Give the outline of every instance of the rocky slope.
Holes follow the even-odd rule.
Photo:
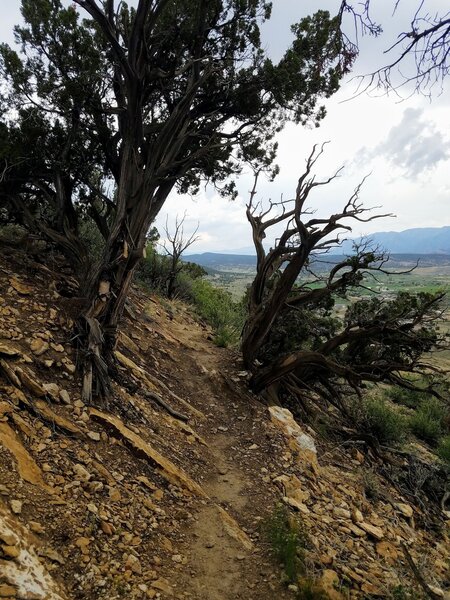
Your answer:
[[[296,586],[286,587],[261,532],[261,523],[281,500],[301,518],[310,539],[305,553],[308,573],[331,598],[407,596],[412,589],[420,596],[420,586],[411,569],[411,561],[436,597],[448,596],[448,513],[441,512],[431,529],[425,508],[398,494],[386,479],[376,500],[367,498],[368,459],[354,446],[319,446],[318,452],[310,431],[294,422],[288,410],[264,405],[248,392],[237,354],[212,346],[208,330],[193,318],[187,305],[163,302],[135,288],[116,353],[120,372],[114,399],[104,406],[89,407],[82,404],[72,336],[73,318],[80,306],[75,283],[59,257],[42,257],[0,252],[0,598],[32,600],[173,598],[197,600],[270,600],[296,597]]]

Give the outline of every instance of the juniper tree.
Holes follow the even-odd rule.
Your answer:
[[[93,383],[98,394],[108,393],[108,373],[113,367],[113,352],[117,328],[137,263],[143,255],[147,231],[171,191],[196,191],[201,181],[208,181],[230,197],[236,192],[228,177],[239,172],[244,163],[268,167],[275,156],[274,134],[288,121],[318,123],[325,113],[319,101],[337,91],[341,77],[349,70],[357,50],[341,35],[341,13],[333,17],[321,10],[293,25],[294,41],[279,62],[273,63],[261,45],[259,25],[270,17],[271,5],[264,0],[138,0],[135,8],[110,0],[77,0],[67,8],[58,0],[21,0],[25,24],[14,29],[20,52],[3,45],[0,50],[2,81],[0,157],[6,170],[1,182],[2,205],[21,222],[37,229],[67,251],[77,268],[86,308],[78,321],[79,340],[85,351],[84,399],[91,400]],[[104,241],[101,259],[94,265],[79,233],[81,219],[93,219]]]

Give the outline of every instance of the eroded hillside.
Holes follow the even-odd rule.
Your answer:
[[[315,582],[312,590],[320,598],[319,587],[332,599],[355,597],[409,597],[426,593],[444,597],[449,579],[448,514],[433,507],[431,519],[426,507],[400,495],[385,478],[376,498],[369,499],[367,491],[368,458],[354,445],[315,444],[311,432],[295,423],[287,410],[263,404],[246,390],[246,377],[236,353],[212,346],[208,329],[193,318],[187,305],[164,302],[135,288],[116,351],[119,373],[112,398],[107,405],[86,407],[80,399],[80,383],[72,337],[73,319],[82,304],[72,277],[58,256],[46,261],[14,250],[0,255],[0,598],[57,600],[63,599],[170,598],[200,600],[267,600],[302,597],[297,585],[284,585],[281,568],[274,560],[261,525],[281,501],[295,513],[307,535],[304,577]]]

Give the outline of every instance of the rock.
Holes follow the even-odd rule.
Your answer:
[[[82,482],[88,482],[91,478],[92,476],[83,465],[79,464],[75,464],[73,467],[73,471],[77,479]]]
[[[319,467],[317,460],[317,452],[314,440],[311,436],[303,431],[298,423],[294,419],[292,413],[287,409],[277,406],[269,406],[269,412],[272,423],[280,429],[288,439],[288,444],[290,448],[298,454],[300,463],[306,462],[314,472],[318,473]]]
[[[348,520],[351,518],[351,514],[349,510],[343,508],[337,507],[336,506],[333,510],[333,516],[343,519]]]
[[[11,413],[14,411],[14,407],[8,402],[4,401],[0,401],[0,417],[2,417],[6,414]]]
[[[0,546],[2,554],[8,558],[13,558],[13,559],[18,557],[20,553],[20,550],[17,546],[13,545],[2,545]]]
[[[304,514],[310,514],[310,511],[308,507],[304,504],[303,503],[298,501],[294,498],[284,496],[283,499],[284,502],[293,508]]]
[[[100,481],[90,481],[87,486],[90,492],[92,493],[96,493],[102,491],[104,487],[104,484]]]
[[[16,596],[17,588],[7,584],[0,584],[0,598],[9,598],[14,599]]]
[[[170,585],[167,579],[160,577],[160,578],[152,582],[151,585],[152,587],[162,591],[167,594],[171,596],[173,595],[172,587]]]
[[[361,589],[363,592],[369,596],[386,596],[385,591],[381,590],[381,588],[367,581],[362,584]]]
[[[21,351],[19,350],[11,344],[9,342],[1,341],[0,344],[0,355],[2,355],[10,357],[18,357],[22,355]]]
[[[42,386],[46,392],[55,402],[59,402],[59,388],[57,384],[53,383],[46,383],[42,385]]]
[[[445,598],[446,598],[446,595],[443,590],[437,587],[432,585],[428,585],[429,590],[434,594],[440,597]]]
[[[101,521],[100,526],[102,531],[107,535],[111,535],[113,534],[113,530],[112,526],[108,523],[104,521]]]
[[[325,565],[330,565],[333,563],[334,559],[334,555],[330,554],[321,554],[319,558],[322,564]]]
[[[135,479],[137,479],[137,481],[144,485],[147,488],[152,491],[154,491],[157,489],[156,485],[149,480],[146,476],[139,476]]]
[[[48,343],[40,338],[36,338],[31,341],[30,346],[31,351],[37,356],[40,356],[46,352],[49,348],[50,347]]]
[[[130,554],[127,560],[125,565],[125,569],[130,570],[134,573],[139,574],[143,573],[142,572],[142,567],[140,562],[138,558],[132,554]]]
[[[64,369],[71,375],[75,374],[76,370],[76,365],[71,362],[67,360],[64,363]]]
[[[23,295],[29,295],[33,292],[33,288],[24,284],[20,280],[15,277],[14,277],[9,280],[9,282],[12,288],[20,294]]]
[[[360,464],[364,463],[365,457],[364,459],[364,455],[356,448],[353,448],[351,452],[351,454],[352,458]]]
[[[411,506],[405,503],[396,503],[395,506],[405,517],[410,518],[413,516],[413,510]]]
[[[28,482],[41,487],[51,493],[42,476],[42,472],[34,459],[22,443],[19,436],[16,433],[7,423],[0,423],[0,437],[2,445],[8,449],[17,461],[17,469],[21,478]],[[19,502],[22,507],[22,503],[17,500],[13,500],[10,502]]]
[[[284,495],[288,500],[289,505],[291,500],[298,504],[298,503],[302,504],[307,501],[310,497],[310,493],[302,488],[301,480],[295,475],[281,475],[273,480],[282,490]]]
[[[241,543],[244,548],[248,550],[253,550],[253,543],[244,531],[240,527],[233,517],[230,516],[223,508],[216,504],[216,508],[217,508],[221,517],[224,528],[228,535],[237,541]]]
[[[356,536],[360,537],[364,537],[366,536],[366,532],[356,525],[352,523],[348,524],[348,526],[351,532],[353,532]]]
[[[93,431],[89,431],[88,430],[87,435],[91,440],[99,442],[101,438],[100,433]]]
[[[75,540],[75,546],[76,546],[81,549],[80,550],[83,555],[88,555],[89,551],[88,547],[91,542],[92,541],[88,538],[84,537],[79,537],[79,538]]]
[[[151,464],[157,467],[161,475],[170,483],[186,489],[197,496],[205,498],[207,496],[202,487],[189,477],[185,472],[163,456],[139,436],[133,432],[118,418],[114,416],[100,411],[92,407],[89,412],[91,417],[112,429],[123,441],[137,456],[146,460]]]
[[[326,568],[323,572],[319,582],[319,585],[331,600],[343,600],[343,595],[335,589],[339,586],[340,581],[337,572]]]
[[[45,557],[49,559],[54,562],[58,563],[61,565],[65,564],[65,561],[63,557],[56,551],[52,548],[48,547],[44,547],[42,548],[38,548],[37,552],[39,556]]]
[[[21,382],[31,393],[40,398],[46,395],[46,392],[41,383],[36,380],[34,374],[33,375],[17,366],[15,370]]]
[[[110,501],[116,502],[120,501],[122,497],[121,494],[120,490],[114,487],[110,487],[108,491],[109,497],[112,500]]]
[[[3,531],[0,530],[0,540],[6,545],[11,546],[15,546],[18,541],[18,538],[14,535],[7,532]]]
[[[39,400],[34,403],[34,407],[43,419],[50,423],[57,426],[67,432],[75,436],[84,437],[83,433],[81,431],[73,422],[52,410],[47,403]]]
[[[369,524],[365,522],[362,522],[358,524],[358,526],[369,534],[377,540],[382,540],[384,536],[384,533],[382,529],[378,527]]]
[[[19,500],[15,499],[11,499],[13,500],[10,500],[10,505],[11,509],[14,514],[21,514],[23,505],[23,502]]]
[[[351,511],[351,517],[353,522],[357,524],[363,522],[364,520],[364,518],[360,510],[359,509],[355,509]]]
[[[62,353],[65,351],[63,346],[61,344],[57,344],[51,343],[51,346],[55,352]]]
[[[28,525],[30,529],[33,533],[40,534],[44,533],[45,530],[43,526],[39,523],[35,521],[29,521]]]
[[[341,568],[342,572],[350,578],[357,583],[361,584],[364,582],[364,578],[351,569],[344,565],[342,565]]]
[[[392,564],[397,560],[398,556],[398,552],[394,545],[387,541],[383,541],[376,544],[376,550],[377,554],[381,556],[387,563]]]
[[[61,400],[64,404],[70,404],[70,398],[69,394],[66,389],[62,389],[60,390],[59,391],[59,396]]]
[[[182,563],[182,556],[179,554],[175,554],[174,556],[173,554],[171,558],[173,562],[178,563]]]

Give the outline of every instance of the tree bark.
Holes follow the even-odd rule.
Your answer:
[[[110,394],[110,375],[115,373],[115,364],[114,351],[116,344],[117,330],[137,265],[144,255],[147,232],[173,186],[173,181],[166,181],[152,188],[148,184],[148,175],[137,165],[136,154],[130,144],[124,151],[122,158],[121,175],[118,192],[116,216],[100,262],[92,271],[91,276],[86,278],[83,296],[89,299],[89,308],[79,317],[78,328],[82,338],[81,348],[84,353],[84,376],[82,396],[84,402],[91,403],[94,395],[106,397]]]

